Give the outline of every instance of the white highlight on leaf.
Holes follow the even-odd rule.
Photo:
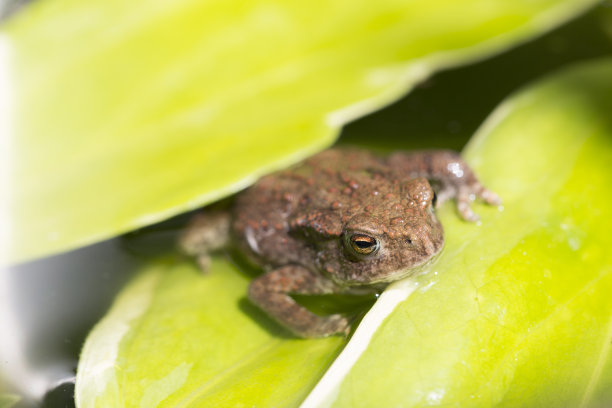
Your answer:
[[[403,301],[413,292],[417,289],[419,283],[409,278],[391,284],[382,294],[363,319],[352,337],[344,349],[302,404],[300,408],[312,408],[329,407],[334,401],[338,393],[340,384],[364,351],[366,350],[374,334],[399,303]]]
[[[426,400],[429,405],[439,405],[443,398],[445,394],[445,390],[443,389],[437,389],[428,393],[426,397]]]
[[[147,274],[134,282],[118,299],[108,314],[94,329],[89,335],[82,352],[77,374],[75,398],[77,407],[84,408],[95,407],[97,398],[103,394],[112,395],[114,406],[122,406],[119,402],[123,398],[115,373],[121,368],[116,366],[120,343],[131,327],[130,323],[141,316],[147,309],[151,302],[153,293],[161,274]],[[104,402],[109,403],[108,399]]]
[[[145,390],[140,402],[140,408],[146,408],[157,407],[161,402],[167,398],[184,384],[193,365],[193,363],[189,363],[183,362],[167,375],[159,380],[152,382]]]
[[[611,317],[607,328],[607,332],[604,338],[601,351],[598,358],[592,374],[579,407],[582,408],[586,408],[590,406],[596,386],[600,384],[604,367],[612,350],[612,317]]]

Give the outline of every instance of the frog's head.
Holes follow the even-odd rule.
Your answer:
[[[330,247],[319,252],[318,263],[321,269],[337,282],[352,285],[363,285],[393,281],[412,274],[441,251],[443,244],[443,230],[433,211],[435,194],[427,180],[420,178],[408,181],[399,186],[399,197],[395,199],[387,197],[367,206],[343,223],[341,236],[334,242],[329,242]]]

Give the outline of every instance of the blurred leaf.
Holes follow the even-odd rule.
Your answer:
[[[604,407],[612,405],[612,266],[610,223],[612,216],[612,115],[612,59],[607,59],[573,68],[542,81],[516,95],[497,109],[466,149],[465,156],[485,182],[505,199],[504,212],[479,206],[483,221],[480,227],[461,222],[448,205],[440,213],[447,233],[447,245],[439,261],[420,280],[421,288],[404,301],[385,320],[362,355],[328,401],[335,407],[403,406],[408,407],[437,405],[471,407],[511,406],[534,407]]]
[[[6,394],[0,393],[0,408],[10,408],[14,406],[19,400],[20,402],[20,397],[16,395],[12,394]]]
[[[199,271],[189,265],[158,260],[122,293],[111,310],[90,335],[85,345],[78,368],[76,395],[78,407],[232,406],[295,406],[305,397],[344,343],[344,339],[337,337],[318,340],[295,339],[274,324],[245,299],[248,278],[242,275],[229,263],[216,259],[209,275],[203,277]]]
[[[520,0],[492,3],[487,0],[420,0],[408,2],[363,2],[321,1],[316,3],[256,2],[146,1],[58,0],[36,2],[7,22],[4,31],[11,47],[14,105],[9,124],[14,133],[10,156],[11,218],[14,225],[9,260],[20,261],[74,248],[152,223],[212,201],[248,185],[261,174],[292,163],[331,143],[341,124],[391,102],[433,71],[490,55],[551,28],[591,6],[596,0]]]

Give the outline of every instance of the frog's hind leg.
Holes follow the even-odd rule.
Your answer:
[[[198,264],[202,271],[206,272],[211,263],[210,253],[221,249],[227,246],[230,240],[230,215],[228,211],[219,210],[219,211],[204,212],[196,214],[191,220],[182,234],[179,239],[179,248],[184,253],[195,257]]]

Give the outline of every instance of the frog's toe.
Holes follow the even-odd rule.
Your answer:
[[[471,208],[471,204],[475,197],[471,190],[466,188],[462,188],[459,192],[456,199],[457,201],[457,209],[461,217],[465,220],[471,222],[476,222],[480,220],[480,218]]]
[[[483,200],[486,204],[498,206],[502,204],[502,200],[501,199],[497,194],[490,190],[482,186],[480,186],[480,190],[477,194],[479,198]]]
[[[436,191],[435,197],[434,202],[435,200],[435,208],[439,208],[445,203],[450,200],[452,200],[455,196],[455,192],[454,188],[450,187],[445,187],[447,188],[442,188]]]
[[[324,335],[333,335],[338,334],[346,336],[350,333],[351,325],[349,320],[345,315],[336,314],[325,317],[325,323],[322,325],[321,330]]]
[[[471,208],[471,203],[478,198],[479,199],[490,205],[494,205],[498,206],[502,204],[502,201],[500,197],[492,191],[486,188],[479,183],[477,183],[470,186],[466,186],[459,189],[457,196],[457,205],[458,211],[464,220],[472,222],[478,222],[480,218]]]
[[[208,274],[210,266],[212,261],[210,255],[206,254],[201,254],[196,257],[196,262],[199,268],[203,275],[204,275]]]
[[[480,216],[473,211],[468,203],[458,203],[458,209],[459,213],[464,220],[470,222],[476,222],[480,221]]]
[[[334,335],[341,335],[346,336],[349,334],[351,327],[350,321],[345,316],[338,314],[322,317],[312,315],[314,319],[310,321],[309,324],[285,325],[285,326],[298,336],[305,338],[317,338],[326,337]]]

